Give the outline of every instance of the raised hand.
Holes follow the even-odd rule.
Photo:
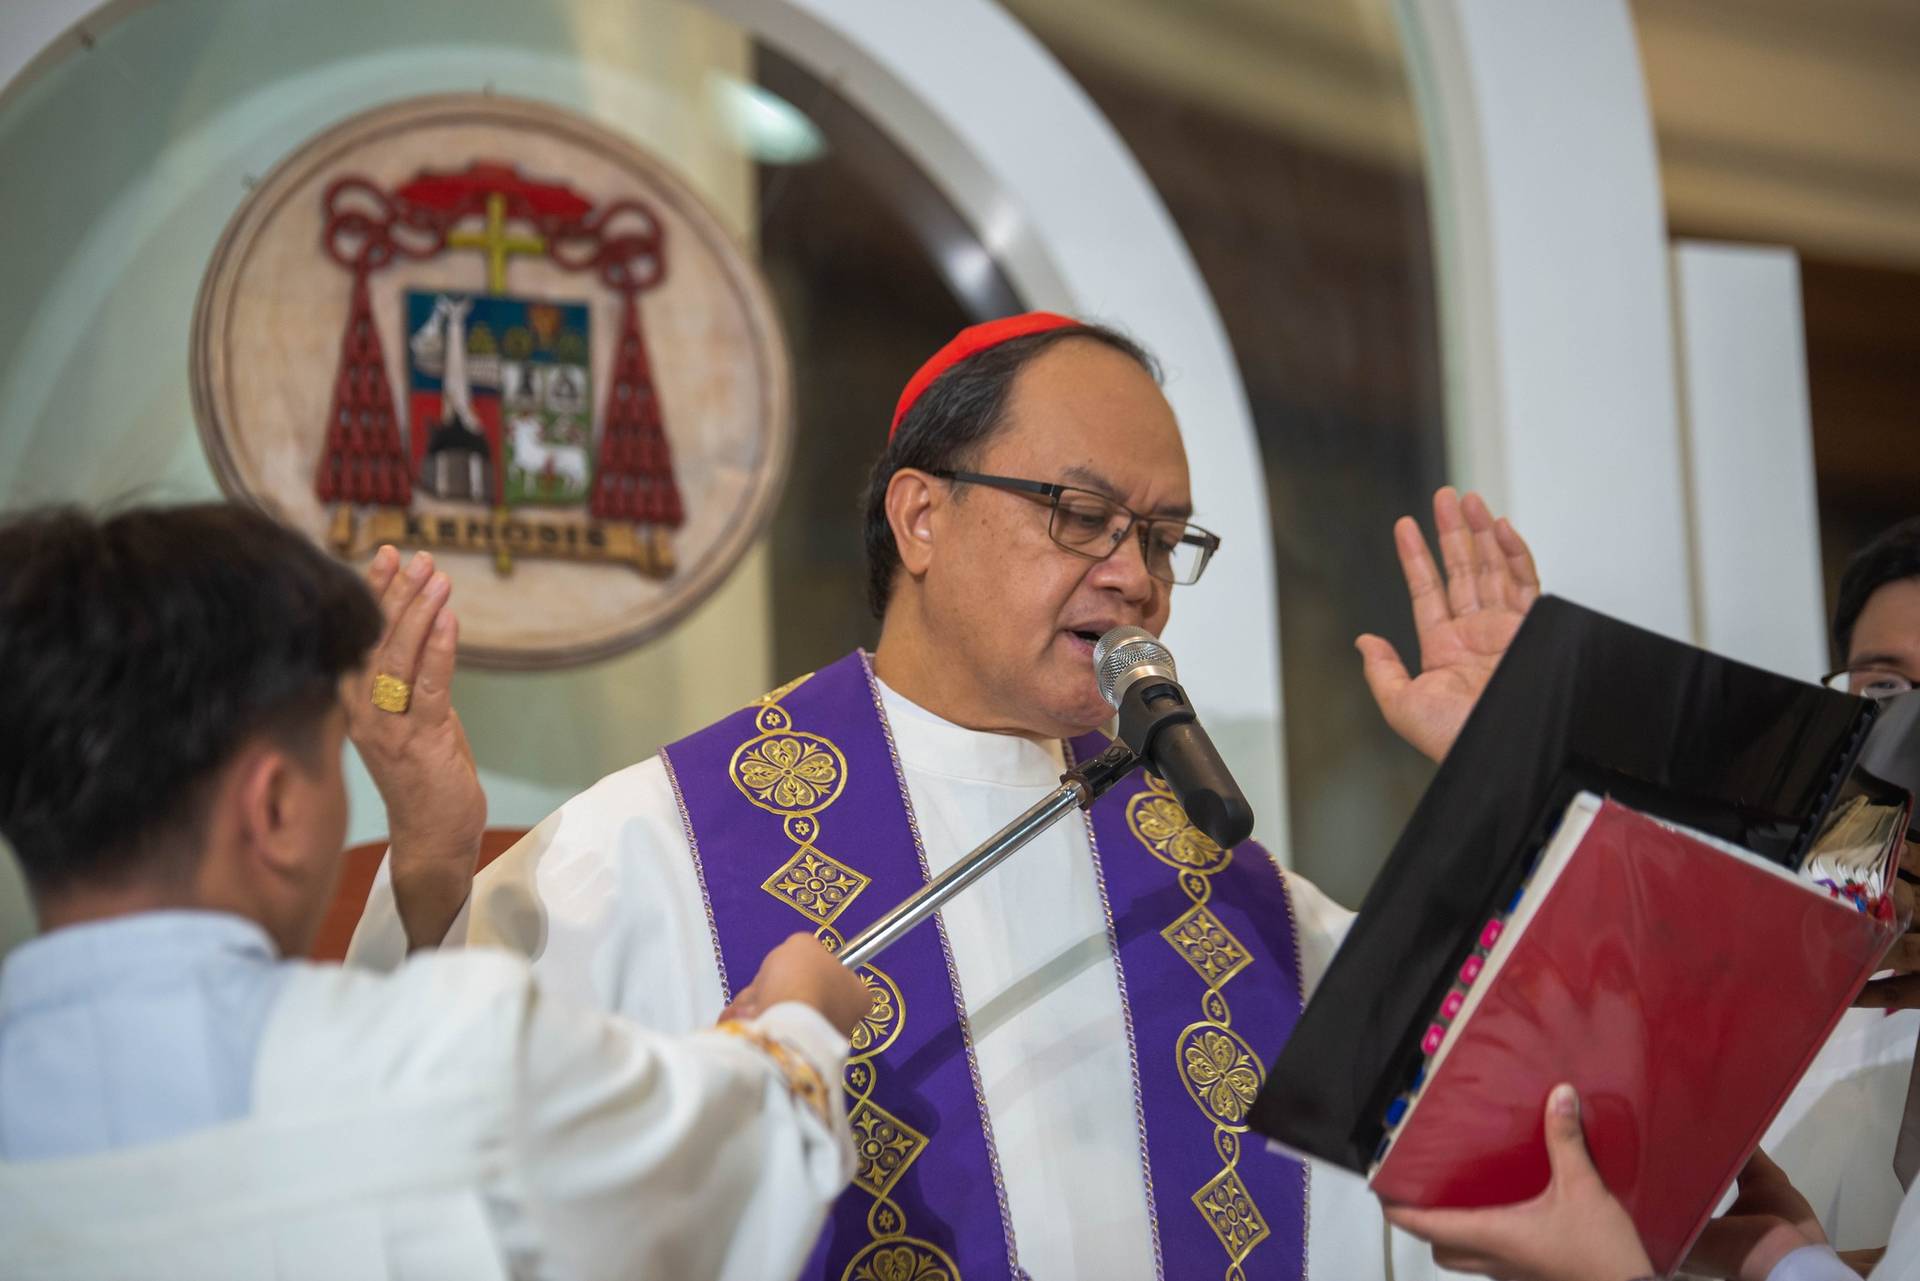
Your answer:
[[[1389,725],[1415,748],[1437,762],[1445,756],[1541,589],[1530,549],[1506,518],[1495,519],[1477,493],[1462,498],[1449,486],[1434,495],[1434,519],[1446,573],[1443,580],[1416,521],[1403,516],[1394,526],[1396,547],[1409,592],[1419,647],[1420,674],[1413,677],[1393,645],[1378,635],[1361,635],[1356,641],[1368,686]]]
[[[365,667],[348,678],[343,693],[351,737],[387,807],[391,845],[390,866],[397,907],[411,947],[434,946],[443,938],[468,893],[486,820],[486,800],[464,730],[450,700],[458,633],[457,620],[448,607],[452,584],[424,552],[416,553],[403,571],[399,551],[386,545],[375,555],[367,574],[368,586],[380,602],[387,624]]]
[[[1531,1201],[1481,1209],[1422,1209],[1388,1205],[1385,1214],[1390,1223],[1432,1244],[1436,1263],[1448,1269],[1526,1281],[1618,1281],[1650,1275],[1653,1271],[1628,1214],[1605,1185],[1587,1153],[1580,1121],[1578,1097],[1572,1086],[1562,1084],[1549,1095],[1544,1130],[1551,1177],[1548,1187]]]

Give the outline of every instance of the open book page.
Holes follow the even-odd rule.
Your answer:
[[[1908,815],[1905,806],[1877,803],[1864,794],[1857,794],[1834,808],[1802,867],[1804,878],[1847,895],[1851,891],[1877,899],[1886,889],[1893,869],[1899,862],[1900,844],[1895,835],[1904,831]]]
[[[1905,831],[1910,806],[1876,801],[1863,794],[1858,794],[1835,806],[1797,872],[1715,836],[1651,815],[1645,816],[1660,825],[1805,888],[1848,903],[1863,913],[1881,916],[1900,860],[1901,842],[1896,835]]]

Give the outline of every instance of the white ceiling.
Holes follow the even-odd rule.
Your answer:
[[[1920,267],[1920,0],[1631,0],[1660,144],[1669,220],[1679,231],[1783,242],[1822,255]],[[1164,85],[1183,97],[1338,151],[1394,166],[1419,163],[1418,131],[1389,0],[1002,0],[1049,43]]]

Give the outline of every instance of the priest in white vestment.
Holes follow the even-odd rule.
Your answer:
[[[1058,786],[1069,742],[1108,721],[1090,664],[1093,639],[1116,625],[1164,626],[1174,585],[1196,578],[1219,541],[1194,524],[1181,438],[1143,352],[1106,330],[1039,314],[967,330],[910,382],[870,490],[867,533],[881,643],[607,779],[563,806],[479,876],[472,890],[403,925],[385,875],[377,881],[349,961],[379,967],[398,963],[412,940],[500,944],[529,956],[545,988],[667,1028],[701,1027],[729,997],[729,952],[754,912],[811,911],[822,937],[837,943],[892,902],[852,902],[894,869],[919,885]],[[1141,793],[1108,823],[1070,816],[950,903],[923,936],[936,981],[903,1022],[954,1034],[899,1062],[858,1052],[847,1079],[861,1165],[811,1276],[1114,1278],[1309,1276],[1321,1281],[1433,1275],[1428,1250],[1388,1228],[1360,1178],[1321,1164],[1302,1171],[1236,1127],[1286,1026],[1260,1026],[1253,1001],[1269,982],[1297,1007],[1337,949],[1351,915],[1249,842],[1227,857],[1191,830],[1166,796]],[[1410,521],[1399,533],[1429,670],[1412,681],[1383,641],[1367,640],[1368,675],[1396,727],[1433,756],[1443,752],[1537,589],[1523,543],[1475,502],[1467,519],[1449,490],[1436,505],[1456,593],[1454,603]],[[961,1063],[961,1089],[940,1109],[908,1112],[945,1063]],[[1150,1037],[1156,991],[1179,992],[1179,1043]],[[850,822],[834,798],[877,773],[871,821]],[[939,1189],[912,1188],[955,1144],[974,1144]],[[1123,912],[1119,882],[1139,868],[1164,880]],[[910,1073],[921,1087],[872,1096],[871,1066],[885,1084]],[[992,1181],[978,1205],[961,1206],[955,1187]],[[1270,926],[1284,955],[1249,961]],[[911,938],[875,962],[899,975]],[[1244,892],[1265,910],[1230,918]],[[885,1009],[901,984],[875,979]],[[900,1034],[876,1020],[873,1042]],[[853,746],[874,725],[868,758]]]
[[[436,789],[396,838],[395,858],[444,864],[437,840],[472,860],[485,807],[447,692],[455,647],[446,580],[421,558],[407,574],[390,548],[374,564],[387,620],[364,585],[296,533],[247,508],[130,511],[98,523],[73,512],[18,518],[0,529],[0,831],[17,850],[46,933],[14,950],[0,970],[0,1275],[7,1278],[284,1279],[726,1278],[765,1281],[796,1275],[852,1165],[838,1078],[867,995],[861,983],[804,934],[779,946],[723,1026],[665,1034],[540,991],[522,958],[489,949],[419,956],[389,975],[296,962],[331,900],[347,818],[340,750],[349,724],[383,790],[411,791],[428,768]]]

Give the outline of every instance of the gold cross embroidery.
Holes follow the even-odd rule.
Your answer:
[[[446,242],[449,247],[478,249],[486,254],[488,266],[488,291],[497,295],[505,292],[507,262],[511,256],[544,253],[547,247],[544,238],[532,234],[510,235],[506,228],[506,197],[503,193],[495,192],[488,195],[485,230],[456,230],[449,233]]]

